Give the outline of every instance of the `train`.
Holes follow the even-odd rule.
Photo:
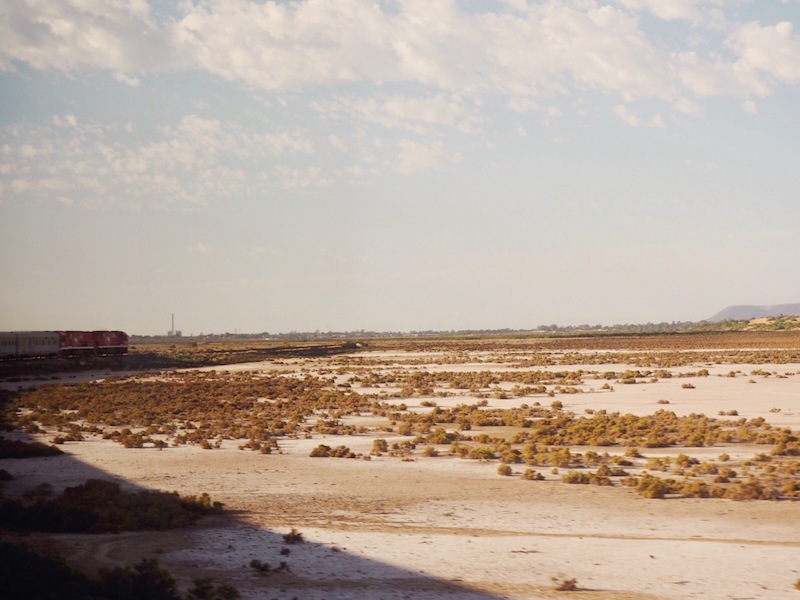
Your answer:
[[[48,358],[66,358],[86,356],[124,355],[128,350],[128,335],[121,331],[113,331],[99,330],[97,331],[41,331],[19,332],[0,332],[0,359],[6,360],[15,359]]]

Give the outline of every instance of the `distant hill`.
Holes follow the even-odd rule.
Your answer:
[[[792,304],[766,305],[739,305],[729,306],[707,319],[710,322],[716,322],[728,320],[746,320],[766,317],[789,316],[800,315],[800,303]]]

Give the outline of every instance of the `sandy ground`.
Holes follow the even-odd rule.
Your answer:
[[[574,598],[597,599],[779,599],[800,597],[793,586],[800,578],[800,503],[698,499],[645,500],[627,488],[566,485],[554,478],[537,482],[497,476],[497,465],[448,457],[403,459],[384,455],[367,460],[309,458],[309,450],[318,444],[347,445],[356,451],[369,452],[374,435],[281,441],[281,454],[263,455],[238,449],[233,441],[211,451],[195,447],[128,449],[98,438],[63,445],[64,457],[0,462],[17,479],[6,486],[8,494],[46,481],[58,489],[97,476],[117,479],[128,485],[191,494],[206,492],[231,510],[231,516],[215,518],[180,532],[41,537],[41,543],[55,543],[74,563],[88,567],[129,564],[144,556],[155,556],[185,584],[194,577],[211,575],[238,587],[244,599],[497,599]],[[760,378],[748,384],[753,365],[722,366],[690,390],[681,388],[681,378],[644,385],[618,386],[613,394],[599,391],[600,381],[587,381],[593,393],[558,396],[568,409],[581,414],[587,407],[649,414],[662,407],[681,414],[736,409],[742,417],[763,416],[774,423],[800,430],[800,376]],[[249,566],[253,558],[276,567],[285,560],[291,571],[262,575]],[[294,526],[303,534],[306,543],[286,545],[282,536]],[[576,580],[579,591],[556,591],[552,578]],[[766,370],[785,373],[800,371],[799,365],[758,366]],[[739,368],[745,374],[732,378],[716,376]],[[508,400],[492,400],[491,405],[512,406]],[[660,398],[669,398],[669,407],[655,404]],[[436,399],[442,405],[464,399]]]

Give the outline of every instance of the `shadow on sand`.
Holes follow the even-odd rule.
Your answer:
[[[287,543],[284,533],[263,528],[241,519],[231,510],[222,515],[204,518],[196,524],[179,530],[132,532],[113,534],[0,534],[0,538],[33,542],[36,548],[60,555],[71,566],[91,571],[97,567],[131,566],[143,558],[155,558],[176,578],[180,589],[186,590],[197,577],[213,577],[217,582],[229,584],[238,589],[243,599],[365,599],[432,599],[499,600],[500,596],[403,568],[351,552],[330,542],[304,538],[301,543]],[[117,482],[126,491],[145,490],[111,473],[100,470],[66,453],[58,456],[16,459],[0,459],[0,468],[9,472],[14,478],[2,484],[2,495],[10,498],[46,483],[56,494],[89,478]],[[33,442],[29,437],[14,431],[3,436]],[[262,568],[254,568],[253,561],[258,561]]]

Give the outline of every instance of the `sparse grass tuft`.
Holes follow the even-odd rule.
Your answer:
[[[302,533],[295,528],[292,528],[289,533],[283,535],[284,542],[287,544],[297,544],[302,543],[305,541]]]

